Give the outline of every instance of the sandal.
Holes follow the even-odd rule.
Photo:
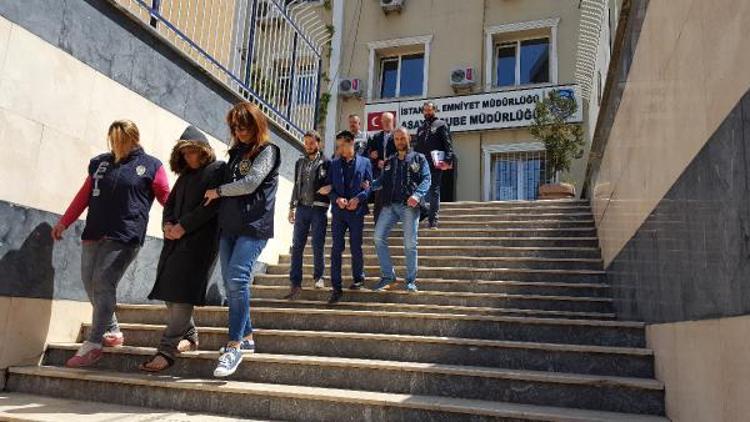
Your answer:
[[[188,337],[190,338],[183,338],[178,344],[177,349],[179,353],[197,351],[199,344],[197,338]]]
[[[148,360],[140,365],[139,368],[141,371],[154,373],[159,372],[166,370],[173,366],[175,362],[174,358],[162,352],[158,352]],[[161,358],[166,364],[162,366],[158,367],[150,366],[158,359],[156,358]]]

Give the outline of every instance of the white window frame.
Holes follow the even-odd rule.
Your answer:
[[[425,60],[425,58],[423,53],[408,52],[410,53],[400,53],[396,55],[387,56],[380,58],[380,62],[378,67],[377,98],[385,101],[404,98],[410,98],[414,97],[413,95],[405,97],[401,95],[401,83],[402,61],[405,56],[416,56],[421,54]],[[382,97],[383,75],[384,62],[397,62],[397,67],[396,92],[394,97]],[[424,96],[424,85],[422,95]]]
[[[483,195],[483,201],[492,201],[492,161],[493,155],[501,153],[526,152],[533,152],[546,151],[544,143],[538,142],[528,142],[524,143],[504,144],[488,145],[482,147],[483,167],[482,187]]]
[[[546,39],[548,42],[548,49],[551,50],[551,37],[546,35],[540,35],[538,36],[531,36],[514,38],[511,40],[503,41],[495,43],[492,78],[492,85],[494,89],[508,89],[526,86],[546,85],[552,83],[552,77],[551,62],[549,68],[549,81],[545,82],[528,84],[520,84],[521,74],[521,57],[522,43],[525,41]],[[515,50],[515,65],[514,84],[512,85],[501,86],[497,84],[497,59],[500,48],[514,46]]]
[[[418,96],[388,98],[381,100],[384,102],[393,101],[397,99],[410,98],[426,98],[428,90],[429,74],[430,52],[433,35],[427,35],[423,36],[411,37],[389,40],[376,41],[368,43],[369,55],[367,98],[367,102],[380,101],[379,95],[376,97],[374,94],[377,88],[378,95],[379,93],[380,81],[375,79],[380,78],[381,62],[377,60],[378,52],[387,49],[412,47],[419,46],[423,46],[424,62],[424,73],[422,94]],[[384,54],[382,58],[395,57],[395,54]],[[416,54],[415,53],[398,53],[398,56]],[[401,67],[399,57],[399,76]],[[400,85],[400,77],[396,84]]]
[[[557,35],[560,18],[555,17],[546,19],[532,21],[490,26],[485,28],[485,73],[484,78],[486,91],[494,91],[512,89],[516,89],[520,86],[528,87],[533,86],[557,85],[559,80],[558,69],[558,60]],[[550,79],[549,83],[497,87],[495,79],[496,55],[496,46],[503,43],[494,42],[497,35],[504,34],[508,34],[537,29],[548,29],[550,65],[549,73]],[[538,39],[546,36],[526,36],[517,38],[519,40]],[[516,71],[518,74],[520,68],[520,64],[517,60]],[[520,49],[518,46],[516,55],[520,54]],[[507,41],[509,43],[517,40],[516,39]],[[517,73],[516,81],[520,80]]]

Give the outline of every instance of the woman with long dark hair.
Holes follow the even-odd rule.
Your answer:
[[[224,163],[216,160],[215,154],[205,135],[190,125],[183,133],[173,149],[170,160],[171,170],[179,176],[165,205],[163,216],[164,243],[157,269],[157,278],[148,299],[165,301],[167,309],[167,323],[155,355],[139,367],[142,371],[159,372],[173,366],[177,355],[182,352],[197,350],[199,342],[193,316],[194,306],[205,306],[207,285],[212,274],[218,251],[217,214],[218,202],[203,206],[205,190],[216,188],[223,181]]]
[[[205,192],[206,204],[221,198],[219,210],[220,250],[220,262],[229,308],[229,342],[221,350],[221,354],[214,376],[225,377],[234,373],[242,360],[243,353],[252,353],[255,349],[249,306],[253,267],[269,239],[273,237],[275,199],[278,185],[278,171],[280,164],[280,152],[278,147],[270,142],[270,134],[266,117],[256,105],[248,102],[242,102],[233,107],[226,116],[232,139],[223,185]]]
[[[155,198],[163,205],[170,194],[166,172],[159,160],[145,153],[141,146],[138,128],[131,120],[118,120],[111,124],[108,131],[108,141],[110,152],[95,157],[89,162],[87,178],[65,213],[52,230],[52,238],[60,240],[65,230],[88,208],[88,213],[82,237],[82,253],[81,274],[84,287],[93,307],[92,324],[87,338],[75,355],[65,363],[70,367],[83,367],[95,364],[103,355],[102,346],[114,347],[123,345],[124,339],[114,315],[117,285],[144,242],[151,207]]]

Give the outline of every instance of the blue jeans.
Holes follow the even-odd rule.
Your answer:
[[[438,169],[431,168],[431,184],[427,196],[429,204],[429,216],[428,220],[430,225],[437,225],[439,218],[440,200],[441,190],[441,186],[443,171]]]
[[[406,279],[407,284],[416,283],[418,259],[417,247],[418,243],[418,230],[420,211],[418,207],[413,208],[403,204],[391,204],[383,207],[375,228],[374,241],[380,265],[382,280],[394,281],[396,277],[391,258],[388,243],[388,239],[391,229],[401,220],[404,234],[404,246],[407,270]]]
[[[219,251],[222,274],[229,307],[229,341],[238,342],[253,333],[250,315],[250,287],[253,276],[253,266],[267,243],[267,239],[258,239],[248,236],[222,235],[220,237],[220,246]]]
[[[312,231],[312,243],[314,259],[314,270],[313,279],[317,280],[323,277],[325,268],[324,257],[324,247],[328,221],[327,220],[327,209],[322,207],[314,206],[297,206],[295,213],[295,218],[291,262],[290,277],[291,285],[300,287],[302,283],[302,273],[303,257],[304,251],[307,241],[308,234]]]
[[[342,254],[344,250],[346,230],[349,230],[349,240],[350,252],[352,256],[352,275],[355,282],[364,282],[364,262],[362,249],[362,245],[364,222],[364,215],[358,215],[353,212],[334,212],[332,220],[332,238],[331,261],[331,282],[334,291],[342,292],[342,276],[341,272],[342,262]]]

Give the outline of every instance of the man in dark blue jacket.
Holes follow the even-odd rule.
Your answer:
[[[416,280],[418,260],[417,249],[417,239],[420,216],[420,206],[430,187],[431,179],[429,164],[423,154],[410,150],[410,137],[406,128],[399,128],[393,133],[397,153],[387,160],[380,177],[374,181],[372,189],[380,192],[380,196],[383,206],[379,219],[376,224],[374,240],[381,270],[381,280],[374,290],[378,291],[387,289],[397,280],[388,247],[388,237],[392,228],[400,221],[403,228],[405,257],[407,270],[406,277],[406,289],[411,292],[417,292]]]
[[[332,228],[331,279],[333,290],[329,303],[333,304],[338,302],[343,294],[341,268],[346,232],[349,231],[349,241],[352,258],[352,268],[353,282],[351,289],[360,289],[364,284],[364,264],[362,250],[362,240],[365,215],[369,212],[367,201],[372,181],[372,171],[369,159],[355,153],[354,135],[348,131],[342,131],[337,136],[337,140],[340,144],[339,157],[331,162],[329,174],[331,188],[330,197],[332,204]]]

